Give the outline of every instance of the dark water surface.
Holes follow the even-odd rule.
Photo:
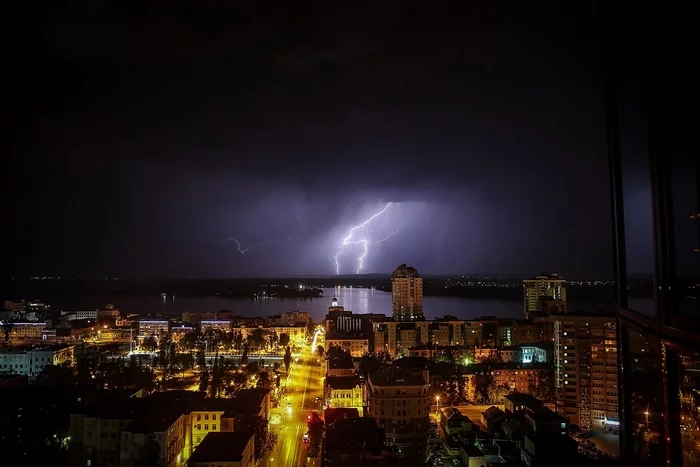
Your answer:
[[[332,298],[336,297],[342,306],[357,313],[379,313],[391,316],[391,294],[383,291],[363,288],[323,288],[323,298],[307,299],[251,299],[208,297],[179,297],[171,295],[164,297],[158,295],[142,297],[115,296],[81,297],[74,302],[55,303],[47,296],[46,301],[56,308],[67,310],[86,310],[99,308],[111,302],[124,314],[154,315],[159,312],[179,317],[184,311],[197,312],[228,310],[239,316],[266,316],[296,309],[309,312],[313,320],[321,320],[326,313]],[[485,316],[493,316],[501,318],[523,318],[523,305],[521,300],[460,298],[426,296],[424,300],[424,312],[426,319],[432,319],[449,314],[461,319],[470,319]],[[587,309],[610,308],[611,304],[571,304],[570,309]]]

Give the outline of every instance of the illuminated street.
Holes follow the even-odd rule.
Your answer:
[[[279,408],[272,410],[270,429],[278,435],[277,443],[271,453],[266,456],[261,465],[266,466],[293,466],[314,465],[310,461],[307,465],[307,448],[308,444],[304,444],[303,437],[307,430],[307,417],[314,411],[321,415],[321,402],[315,398],[322,398],[322,375],[320,362],[313,360],[310,348],[298,356],[299,361],[292,364],[285,394],[281,399]],[[321,465],[317,459],[315,465]]]

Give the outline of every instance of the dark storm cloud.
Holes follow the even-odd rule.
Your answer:
[[[467,2],[456,11],[386,2],[344,8],[330,3],[307,8],[289,4],[202,2],[148,3],[76,2],[73,7],[36,8],[32,18],[34,62],[23,58],[26,78],[38,84],[17,98],[19,180],[31,179],[32,190],[18,195],[19,212],[29,225],[61,225],[52,236],[30,232],[17,249],[36,252],[36,259],[23,263],[26,270],[77,271],[127,275],[263,275],[331,272],[327,259],[339,234],[388,201],[401,202],[401,234],[377,247],[369,264],[375,270],[387,270],[408,259],[429,272],[478,271],[525,273],[547,269],[578,275],[607,273],[609,249],[607,180],[603,116],[597,58],[599,51],[596,11],[576,5]],[[237,238],[246,245],[292,236],[301,240],[269,244],[255,255],[240,255],[227,237]]]

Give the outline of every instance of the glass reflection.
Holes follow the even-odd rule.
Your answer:
[[[680,413],[680,432],[683,455],[683,467],[700,466],[700,417],[698,411],[698,402],[700,402],[700,356],[694,352],[683,355],[678,355],[679,366],[678,371],[678,390]]]
[[[700,169],[697,155],[690,155],[688,147],[680,141],[676,141],[671,161],[672,193],[672,209],[674,233],[676,278],[675,291],[675,306],[681,314],[690,314],[700,317],[700,253],[698,249],[700,245]]]
[[[655,467],[665,465],[665,456],[664,409],[661,364],[661,359],[655,344],[651,342],[643,335],[633,331],[627,330],[627,350],[630,367],[626,381],[628,385],[626,392],[629,402],[626,418],[626,430],[629,430],[632,446],[632,456],[629,465]]]
[[[622,198],[623,202],[627,281],[628,309],[647,316],[653,316],[655,308],[653,300],[654,248],[653,231],[650,157],[648,147],[648,124],[644,111],[646,106],[644,88],[638,77],[643,75],[638,55],[625,49],[624,45],[618,60],[619,82],[624,84],[618,88],[619,102],[620,165],[622,182]]]

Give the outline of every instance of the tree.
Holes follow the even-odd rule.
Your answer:
[[[552,366],[550,365],[538,370],[536,375],[537,381],[535,388],[530,388],[531,394],[543,401],[550,401],[554,399],[554,371]]]
[[[269,373],[266,371],[262,371],[258,373],[258,378],[256,386],[258,388],[266,389],[270,389],[272,385],[272,382]]]
[[[5,322],[2,324],[2,328],[4,333],[4,342],[8,342],[9,340],[10,334],[13,328],[13,323],[9,322]]]
[[[316,348],[316,354],[321,358],[323,358],[325,351],[324,347],[320,345],[317,345]]]
[[[359,369],[360,373],[366,377],[370,373],[377,372],[382,370],[385,365],[383,360],[378,357],[368,355],[364,355],[360,360]]]
[[[249,362],[246,366],[246,371],[248,375],[253,375],[259,373],[260,369],[258,362],[252,361],[254,362]]]
[[[320,449],[323,432],[325,428],[324,423],[316,412],[313,412],[310,417],[307,423],[309,436],[309,440],[308,457],[313,459],[317,458],[320,453]]]
[[[195,358],[193,354],[191,353],[187,353],[183,354],[179,354],[179,362],[185,372],[193,369],[195,365]]]
[[[289,374],[292,358],[291,350],[289,346],[287,346],[285,350],[284,359],[284,363],[287,375],[288,374]]]
[[[243,342],[244,342],[242,333],[237,331],[238,332],[233,333],[232,342],[233,346],[236,350],[240,350],[243,346]]]
[[[203,370],[200,376],[199,389],[200,392],[206,393],[209,386],[209,373],[207,370]]]
[[[248,380],[247,374],[239,372],[237,372],[233,374],[232,380],[233,382],[237,387],[244,386]]]
[[[281,333],[279,336],[278,342],[280,346],[286,347],[288,346],[290,341],[290,337],[288,333]]]
[[[63,365],[55,366],[57,365],[46,365],[38,376],[38,380],[43,383],[53,386],[68,384],[73,383],[73,371],[70,367]]]
[[[243,367],[247,365],[248,361],[248,346],[244,344],[243,351],[243,352],[240,359],[239,366]]]
[[[260,459],[262,457],[273,448],[277,440],[277,436],[268,430],[267,421],[260,417],[255,417],[250,423],[250,427],[253,431],[255,436],[254,443],[254,455],[256,459]]]
[[[458,376],[457,385],[457,394],[458,404],[462,404],[461,403],[466,401],[467,397],[466,390],[466,382],[464,378],[460,375]]]
[[[267,346],[267,339],[269,332],[261,328],[256,328],[248,337],[248,342],[255,348],[261,348]]]
[[[200,340],[201,336],[199,332],[190,332],[185,334],[179,342],[180,347],[185,351],[190,350],[194,350],[197,345],[198,341]]]
[[[274,331],[270,333],[268,338],[269,340],[269,345],[272,347],[276,348],[279,342],[279,338],[277,334]]]
[[[158,345],[157,341],[155,337],[156,336],[151,335],[151,336],[144,340],[143,345],[144,349],[150,352],[154,352],[157,349]]]
[[[490,404],[495,386],[496,388],[495,380],[489,369],[485,371],[482,371],[474,376],[475,380],[475,399],[478,404]]]
[[[204,351],[200,349],[200,350],[197,351],[196,356],[196,361],[198,368],[199,366],[200,371],[202,371],[206,370],[206,356]]]

